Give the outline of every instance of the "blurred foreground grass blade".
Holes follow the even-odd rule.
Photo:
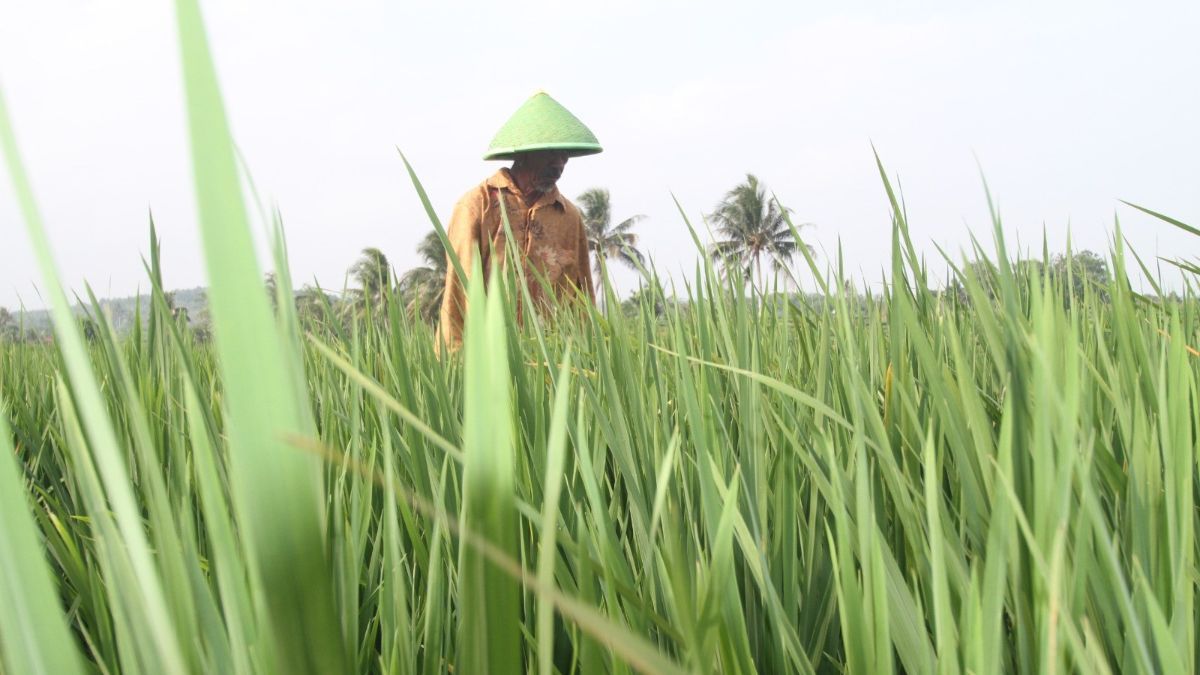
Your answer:
[[[26,490],[11,441],[12,435],[6,420],[7,412],[0,406],[0,658],[0,664],[6,672],[36,675],[72,675],[83,672],[78,650],[69,632],[33,520],[30,516]]]
[[[570,370],[571,356],[569,348],[560,367],[547,447],[548,458],[546,464],[541,530],[539,546],[537,576],[542,587],[553,587],[555,566],[558,556],[557,542],[558,520],[560,512],[559,501],[564,478],[567,428],[569,423],[568,408],[570,388]],[[553,606],[550,598],[546,594],[538,597],[536,634],[538,645],[539,675],[553,675],[553,648],[554,644],[553,625]]]
[[[514,504],[514,435],[503,296],[494,271],[486,298],[482,270],[477,256],[469,279],[468,306],[475,309],[467,314],[465,334],[463,503],[460,523],[464,529],[476,534],[502,555],[518,560],[516,510]],[[475,546],[462,546],[459,561],[461,624],[456,672],[500,675],[521,672],[520,585],[488,561]]]
[[[216,467],[216,455],[192,379],[185,374],[183,378],[187,422],[192,442],[197,486],[200,504],[211,547],[212,564],[218,569],[217,582],[236,672],[240,674],[253,672],[250,664],[257,651],[254,647],[256,630],[247,582],[249,575],[234,533],[234,523],[225,503],[225,496]]]
[[[465,285],[467,280],[466,271],[462,264],[470,262],[460,260],[456,251],[450,243],[448,235],[428,197],[424,188],[404,153],[397,147],[398,152],[425,211],[446,252],[452,267],[460,282]]]
[[[72,397],[79,411],[87,441],[70,446],[79,454],[92,453],[112,513],[101,513],[100,494],[93,504],[92,518],[116,518],[115,540],[106,542],[103,551],[109,557],[108,564],[125,572],[121,579],[110,579],[109,592],[116,595],[149,625],[145,627],[152,637],[151,644],[139,643],[144,659],[155,663],[142,663],[144,667],[171,673],[184,673],[185,665],[160,578],[156,570],[123,454],[97,378],[90,363],[82,332],[74,317],[56,272],[47,235],[34,199],[31,186],[20,157],[4,97],[0,91],[0,149],[3,153],[50,302],[51,315],[60,353],[72,388]],[[91,456],[81,460],[90,464]]]
[[[283,437],[304,432],[309,426],[293,385],[304,378],[287,370],[297,362],[286,353],[296,343],[281,335],[263,290],[226,117],[197,1],[178,0],[176,4],[197,200],[208,277],[210,308],[227,401],[231,482],[236,515],[265,605],[266,617],[260,624],[274,641],[274,670],[296,673],[347,672],[350,662],[333,602],[332,575],[324,544],[323,495],[317,458],[288,447]]]

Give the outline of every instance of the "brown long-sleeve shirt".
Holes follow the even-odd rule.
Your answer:
[[[477,246],[481,255],[481,266],[486,280],[493,264],[505,265],[507,244],[499,202],[503,198],[514,240],[520,247],[529,293],[535,304],[541,304],[544,293],[537,277],[543,275],[549,287],[560,298],[573,296],[582,291],[589,300],[594,296],[587,239],[579,209],[555,189],[529,204],[505,167],[466,193],[457,203],[447,227],[447,237],[468,276],[472,269],[472,257]],[[439,343],[452,350],[461,344],[466,306],[466,291],[451,262],[447,273],[438,331]]]

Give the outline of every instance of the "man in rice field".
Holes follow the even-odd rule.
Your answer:
[[[483,159],[488,160],[513,160],[510,168],[503,168],[470,190],[457,203],[447,227],[448,239],[466,274],[471,274],[473,257],[478,250],[485,279],[494,265],[505,265],[510,258],[521,262],[531,299],[542,308],[551,305],[547,290],[559,300],[579,298],[590,302],[594,295],[587,240],[580,211],[555,186],[569,158],[599,153],[602,149],[593,133],[566,109],[544,92],[538,92],[518,109],[496,135]],[[460,347],[466,309],[466,290],[451,262],[447,273],[438,331],[438,343],[451,351]],[[506,212],[513,239],[508,242],[503,225],[501,207]],[[520,248],[515,254],[507,250],[511,244]]]

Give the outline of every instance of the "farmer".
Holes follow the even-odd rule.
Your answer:
[[[546,93],[538,92],[521,106],[493,138],[484,160],[513,160],[511,168],[503,168],[467,192],[456,204],[447,227],[448,240],[466,273],[471,274],[473,257],[478,249],[485,280],[494,264],[503,265],[512,256],[502,222],[501,202],[508,219],[514,245],[520,248],[515,257],[523,266],[527,289],[534,303],[545,308],[550,302],[543,289],[543,283],[558,299],[583,298],[590,302],[594,294],[587,241],[580,212],[555,186],[569,158],[602,152],[595,136],[584,124]],[[451,261],[446,278],[438,331],[439,345],[453,351],[461,345],[467,293]]]

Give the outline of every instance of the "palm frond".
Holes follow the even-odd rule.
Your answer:
[[[629,247],[622,247],[619,251],[615,258],[632,269],[637,269],[644,267],[645,259],[643,254],[635,248]]]
[[[598,188],[591,188],[580,195],[577,199],[581,206],[582,216],[584,221],[585,229],[591,234],[601,235],[607,232],[611,219],[610,195],[608,189]]]
[[[431,231],[421,240],[417,247],[417,251],[419,255],[425,262],[427,266],[434,268],[446,268],[446,250],[441,239],[436,231]]]
[[[633,226],[642,221],[647,217],[641,214],[627,218],[619,224],[611,229],[612,234],[624,234],[629,232]]]
[[[754,260],[758,260],[765,253],[776,260],[789,261],[795,254],[798,248],[788,223],[792,210],[783,206],[774,197],[768,198],[768,191],[754,174],[746,174],[746,180],[728,191],[722,201],[717,204],[709,218],[714,230],[725,239],[713,245],[713,250],[726,265],[746,265],[748,273]]]

